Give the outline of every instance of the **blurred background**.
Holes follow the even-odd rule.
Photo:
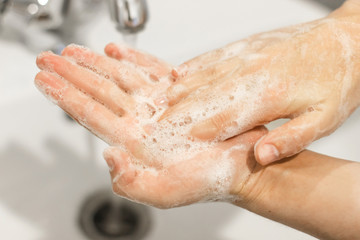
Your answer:
[[[110,189],[110,178],[101,154],[106,145],[72,121],[57,107],[46,100],[34,87],[33,80],[37,70],[35,63],[36,55],[41,51],[50,49],[58,53],[69,43],[83,44],[100,53],[108,42],[125,42],[177,65],[192,57],[255,33],[320,18],[328,14],[331,10],[341,5],[342,1],[280,0],[196,0],[167,1],[163,0],[140,1],[86,0],[0,0],[0,213],[0,239],[42,240],[73,239],[146,239],[150,240],[173,239],[270,239],[294,239],[309,240],[315,238],[228,204],[219,203],[201,204],[169,210],[160,210],[132,203],[113,196]],[[360,113],[358,109],[345,124],[332,135],[313,144],[310,149],[332,156],[353,160],[359,160],[360,150],[355,143],[360,131],[359,119]],[[278,121],[268,126],[272,129],[283,122]]]

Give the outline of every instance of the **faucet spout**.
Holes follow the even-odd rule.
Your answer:
[[[146,22],[148,18],[148,14],[147,5],[145,0],[109,0],[110,14],[112,19],[115,23],[119,32],[127,34],[132,33],[136,33],[144,29]]]

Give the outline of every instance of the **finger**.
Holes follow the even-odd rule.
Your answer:
[[[196,124],[195,124],[191,130],[191,135],[202,140],[208,140],[217,139],[224,140],[242,133],[255,127],[260,126],[276,119],[283,118],[286,114],[285,110],[281,110],[281,104],[277,104],[272,102],[267,103],[263,102],[258,104],[254,99],[248,99],[249,102],[244,102],[240,104],[230,105],[223,110]],[[273,111],[274,108],[280,111]]]
[[[40,69],[55,72],[78,88],[80,89],[107,106],[115,113],[122,116],[127,113],[131,113],[135,107],[135,101],[127,94],[119,88],[115,83],[104,78],[87,69],[81,67],[66,60],[65,58],[48,52],[40,55],[37,60],[37,63]]]
[[[172,75],[176,78],[186,75],[189,72],[197,71],[203,69],[203,66],[207,66],[212,64],[216,64],[229,58],[238,57],[242,57],[238,55],[244,50],[245,50],[248,45],[248,40],[244,39],[227,45],[224,47],[205,53],[190,60],[182,64],[176,68],[172,71]]]
[[[170,105],[174,105],[182,99],[189,95],[191,93],[200,88],[208,85],[212,83],[213,81],[218,80],[232,73],[236,70],[242,65],[242,61],[238,58],[234,57],[221,62],[213,64],[209,67],[205,69],[197,71],[193,73],[186,74],[178,79],[176,83],[170,87],[168,89],[166,93],[168,101]]]
[[[122,169],[118,163],[117,165],[117,159],[125,159],[130,158],[128,154],[122,151],[114,152],[117,148],[115,147],[107,147],[103,153],[103,156],[109,168],[109,172],[111,177],[112,188],[114,193],[123,197],[128,198],[129,198],[126,193],[121,190],[116,183],[117,179],[116,177],[122,170]]]
[[[131,62],[143,68],[147,72],[149,73],[153,80],[157,81],[160,78],[166,76],[170,73],[172,66],[164,61],[161,60],[151,55],[132,48],[128,47],[124,45],[118,45],[113,43],[109,43],[105,48],[105,53],[109,56],[116,59],[121,60],[126,60]]]
[[[73,59],[80,65],[89,68],[99,74],[104,76],[106,78],[112,78],[118,85],[120,87],[126,91],[132,92],[138,89],[148,87],[150,88],[154,86],[152,81],[147,81],[143,73],[138,70],[135,66],[130,63],[126,62],[121,62],[111,58],[97,54],[86,48],[79,46],[73,44],[68,46],[63,50],[62,55]]]
[[[315,140],[329,133],[329,126],[332,126],[331,122],[334,118],[329,116],[329,115],[321,111],[316,111],[312,112],[308,112],[295,118],[281,126],[269,132],[269,133],[257,142],[256,147],[256,158],[259,163],[263,165],[266,165],[278,160],[294,155],[298,153]]]
[[[130,198],[131,200],[154,206],[160,208],[168,208],[191,203],[192,201],[196,201],[189,193],[190,189],[195,192],[199,188],[193,178],[190,179],[183,176],[178,177],[178,173],[172,173],[173,170],[167,169],[166,171],[160,170],[155,171],[147,166],[138,166],[134,164],[131,158],[128,154],[117,148],[110,148],[104,151],[104,157],[107,159],[111,159],[114,169],[111,174],[113,183],[113,189],[120,195]]]
[[[224,59],[226,52],[224,48],[221,48],[214,50],[205,53],[187,61],[183,63],[179,66],[173,72],[174,77],[180,77],[188,72],[199,70],[200,70],[204,67],[202,66],[207,66],[208,64],[212,64],[219,61]]]
[[[170,108],[160,117],[159,122],[168,121],[177,121],[177,119],[186,117],[192,119],[192,126],[190,134],[195,137],[204,140],[211,140],[217,138],[224,140],[260,125],[281,117],[288,115],[286,94],[279,94],[279,89],[276,85],[271,88],[265,87],[256,80],[249,81],[245,78],[239,78],[235,77],[235,79],[224,79],[213,84],[209,87],[201,90],[196,93],[189,96]]]
[[[234,136],[242,131],[245,131],[251,128],[251,125],[246,125],[241,128],[238,126],[237,121],[238,115],[236,109],[230,108],[218,113],[211,117],[195,125],[191,130],[191,135],[199,139],[204,140],[212,140],[216,138],[221,138],[219,139],[224,140],[233,136]]]
[[[82,125],[109,144],[118,144],[122,133],[126,133],[126,128],[130,126],[126,119],[120,118],[104,106],[80,91],[55,74],[44,71],[40,71],[35,78],[35,83],[39,90],[46,96],[50,98],[66,112]]]

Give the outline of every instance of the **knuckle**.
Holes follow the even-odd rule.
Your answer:
[[[221,66],[217,65],[216,65],[212,67],[209,68],[211,69],[208,69],[208,75],[211,76],[216,76],[221,70],[222,69]]]

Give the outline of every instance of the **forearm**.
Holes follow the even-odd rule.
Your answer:
[[[264,168],[259,165],[254,171],[245,187],[241,189],[241,195],[246,196],[244,200],[236,204],[258,214],[302,231],[322,239],[360,239],[360,164],[358,163],[334,158],[308,151],[304,151],[294,157],[284,160],[278,164],[274,164]],[[330,14],[329,18],[338,18],[341,22],[360,23],[360,0],[348,0],[337,10]],[[358,42],[357,24],[342,24],[343,31],[356,42]],[[360,84],[352,82],[352,90],[348,93],[359,97]],[[351,101],[352,109],[357,107],[359,101]],[[354,79],[360,81],[358,74]],[[355,50],[360,49],[356,46]]]
[[[337,9],[330,14],[330,16],[335,16],[333,17],[341,16],[345,16],[356,15],[360,15],[360,0],[346,0],[342,5],[342,6]]]
[[[236,204],[255,213],[282,223],[322,239],[360,239],[360,164],[353,162],[338,159],[322,155],[309,151],[305,151],[292,158],[285,160],[278,164],[274,164],[264,168],[259,167],[253,174],[248,183],[241,193],[248,197],[243,201]]]

